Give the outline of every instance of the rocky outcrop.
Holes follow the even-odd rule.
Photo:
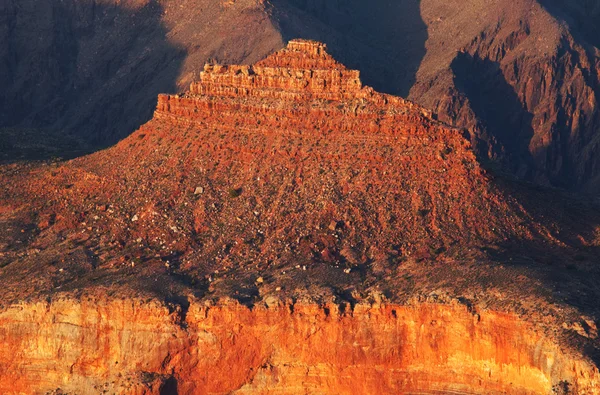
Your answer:
[[[190,84],[190,94],[240,97],[247,96],[279,98],[289,100],[291,99],[301,101],[313,99],[336,100],[359,98],[362,86],[359,76],[359,72],[355,70],[348,70],[342,65],[333,59],[325,50],[325,45],[320,43],[301,40],[290,41],[285,49],[252,66],[237,66],[205,65],[204,70],[200,75],[200,82]]]
[[[197,114],[202,117],[219,115],[210,108],[220,102],[238,106],[246,105],[246,98],[260,102],[265,112],[276,112],[281,109],[293,112],[304,111],[311,105],[317,111],[329,110],[333,101],[340,103],[337,107],[339,113],[352,113],[354,119],[347,122],[365,122],[365,118],[370,114],[374,125],[393,116],[404,116],[402,124],[392,126],[400,132],[408,124],[431,123],[432,117],[431,112],[399,97],[378,93],[361,83],[359,70],[349,70],[329,55],[324,44],[306,40],[291,40],[287,47],[252,66],[227,66],[215,64],[206,64],[198,82],[192,83],[188,92],[183,95],[159,95],[157,110],[155,114],[159,120],[162,114],[169,113],[182,118],[192,119]],[[362,130],[358,133],[377,133],[381,128],[375,130],[372,126],[370,130]],[[354,106],[348,106],[345,102],[361,103]],[[279,106],[272,103],[273,99],[280,100]],[[203,111],[199,111],[198,106],[204,106]],[[392,125],[387,130],[391,132]]]

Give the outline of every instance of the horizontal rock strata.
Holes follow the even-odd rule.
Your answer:
[[[163,394],[175,383],[179,394],[272,393],[396,393],[551,394],[553,377],[562,377],[582,393],[595,393],[598,376],[583,363],[566,355],[513,315],[489,312],[475,315],[462,305],[417,304],[410,306],[382,305],[325,305],[287,304],[271,298],[269,304],[250,309],[235,302],[223,302],[215,306],[193,303],[183,312],[155,302],[149,304],[139,300],[61,300],[13,306],[0,312],[0,387],[5,394],[39,393],[59,388],[68,393],[92,393]]]

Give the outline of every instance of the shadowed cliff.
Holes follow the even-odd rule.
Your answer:
[[[264,6],[252,1],[241,1],[231,5],[221,2],[130,0],[123,2],[114,0],[22,1],[10,0],[0,3],[0,84],[3,88],[0,94],[0,160],[33,159],[77,156],[83,151],[111,145],[129,134],[150,118],[159,92],[176,92],[191,82],[202,64],[210,57],[232,62],[255,61],[283,45],[264,10]]]
[[[409,98],[435,111],[441,119],[454,125],[469,129],[481,157],[496,160],[507,170],[527,180],[583,192],[596,193],[600,187],[597,138],[600,128],[600,120],[597,105],[600,82],[598,78],[599,52],[596,46],[598,41],[598,9],[594,2],[541,1],[489,2],[477,0],[440,2],[422,0],[421,14],[428,27],[427,53],[423,60]],[[480,70],[485,63],[494,65],[496,77]],[[465,80],[471,78],[476,81],[474,90],[464,91]],[[527,121],[518,121],[516,113],[526,115]],[[520,146],[518,156],[511,153],[516,145]],[[482,98],[478,92],[486,92],[487,98]],[[500,81],[505,87],[497,90]]]
[[[110,142],[128,134],[151,116],[155,96],[162,91],[176,91],[176,83],[186,52],[168,41],[161,17],[163,10],[159,3],[153,1],[138,5],[121,5],[90,2],[64,2],[10,1],[4,3],[8,26],[2,34],[0,73],[1,84],[5,87],[0,94],[0,125],[5,127],[40,130],[38,138],[47,138],[49,130],[54,131],[51,137],[74,135],[93,144]],[[19,142],[17,138],[6,159],[17,159],[20,153],[28,154],[18,149]]]
[[[480,132],[493,142],[497,142],[502,152],[496,153],[495,157],[501,157],[501,165],[522,178],[532,178],[533,164],[533,159],[529,150],[529,144],[534,133],[531,125],[533,117],[523,106],[513,88],[505,79],[499,65],[487,59],[481,59],[465,53],[459,53],[450,65],[454,75],[454,83],[460,95],[468,99],[469,105],[478,121]]]

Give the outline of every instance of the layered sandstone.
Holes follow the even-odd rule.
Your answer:
[[[136,300],[90,300],[64,300],[16,305],[0,312],[0,389],[10,394],[41,393],[58,388],[65,393],[188,394],[223,393],[330,393],[341,394],[396,393],[547,394],[558,392],[557,377],[563,379],[575,393],[597,393],[598,373],[581,361],[566,354],[514,315],[490,312],[474,314],[461,304],[373,305],[358,304],[353,309],[335,304],[315,305],[288,305],[274,298],[252,310],[231,301],[214,306],[193,302],[186,312],[170,311],[168,306]]]
[[[10,393],[82,393],[107,392],[141,394],[268,393],[513,393],[517,394],[598,393],[597,281],[598,211],[593,205],[491,176],[481,167],[464,132],[437,121],[430,112],[409,101],[375,91],[361,82],[358,71],[350,70],[330,56],[322,43],[294,39],[286,48],[251,66],[207,64],[188,92],[177,95],[160,95],[153,119],[112,148],[68,162],[0,166],[0,269],[2,310],[0,316],[0,389]]]
[[[405,114],[409,112],[414,116],[424,115],[418,118],[410,119],[411,123],[418,125],[419,121],[426,122],[431,120],[431,113],[420,107],[399,97],[378,93],[361,83],[359,70],[349,70],[327,53],[325,44],[307,40],[291,40],[287,47],[252,66],[233,66],[214,64],[206,64],[198,82],[191,84],[189,92],[182,97],[170,95],[160,95],[156,114],[168,113],[193,118],[198,106],[205,102],[215,105],[220,102],[226,102],[229,97],[236,106],[245,105],[246,101],[259,100],[265,111],[277,111],[280,107],[293,111],[301,111],[313,104],[314,110],[324,110],[333,107],[332,102],[352,103],[338,106],[339,113],[344,114],[352,111],[359,122],[364,122],[368,112],[373,122],[383,119],[388,120],[390,114]],[[374,133],[378,132],[373,127],[365,132]],[[401,131],[403,127],[396,126],[396,131]],[[200,117],[206,112],[199,112]],[[359,113],[365,116],[356,117]]]

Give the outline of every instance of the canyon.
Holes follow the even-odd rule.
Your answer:
[[[412,101],[378,91],[363,83],[361,73],[338,62],[322,42],[292,39],[285,47],[248,66],[207,62],[185,92],[159,95],[152,119],[112,147],[68,161],[17,162],[0,165],[0,279],[0,390],[13,394],[121,393],[134,394],[257,393],[352,393],[597,394],[600,389],[598,323],[600,218],[596,202],[496,175],[480,164],[467,131],[439,121],[433,113]]]

